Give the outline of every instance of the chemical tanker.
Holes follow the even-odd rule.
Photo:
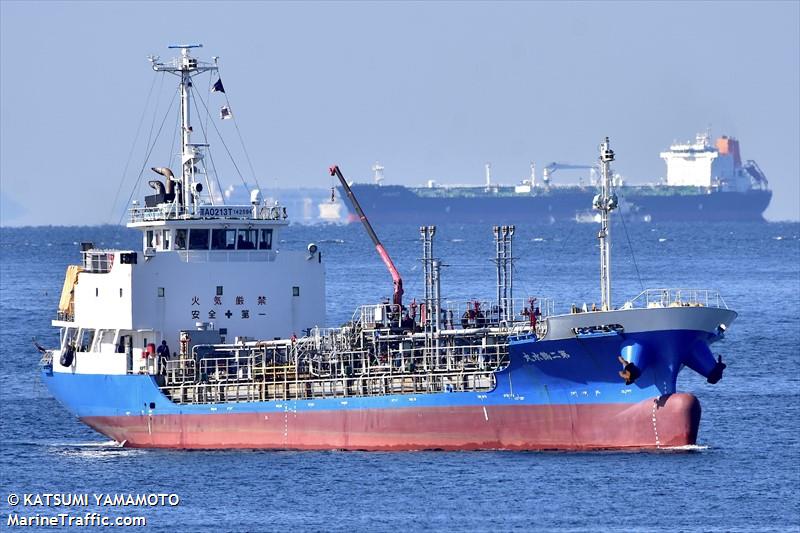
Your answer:
[[[434,253],[435,226],[420,227],[425,293],[410,302],[404,299],[402,279],[338,168],[332,167],[393,278],[393,300],[358,307],[349,323],[340,328],[325,328],[325,266],[321,250],[313,243],[300,250],[277,250],[289,216],[284,207],[264,201],[255,189],[249,205],[225,205],[202,189],[207,142],[194,142],[190,111],[198,87],[221,87],[216,64],[199,61],[190,54],[196,45],[179,45],[180,56],[166,63],[151,57],[153,69],[179,78],[181,139],[180,170],[154,166],[153,193],[131,207],[128,226],[141,232],[142,246],[135,250],[109,250],[82,243],[80,263],[67,268],[57,319],[61,341],[50,350],[42,346],[41,379],[56,398],[85,424],[128,447],[412,450],[421,449],[552,449],[661,448],[695,444],[702,412],[697,397],[676,390],[677,375],[685,366],[716,384],[726,365],[709,348],[723,337],[736,316],[714,290],[651,289],[616,306],[613,300],[610,272],[609,214],[620,206],[613,189],[610,165],[615,157],[607,138],[601,143],[598,166],[600,188],[590,203],[600,217],[600,304],[557,313],[552,299],[530,295],[519,299],[513,292],[513,239],[517,230],[513,225],[494,226],[497,293],[486,301],[447,302],[440,293],[440,262]],[[207,84],[194,79],[206,71],[213,77]]]

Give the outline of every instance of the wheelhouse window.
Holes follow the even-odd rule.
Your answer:
[[[209,229],[204,229],[192,228],[189,232],[189,250],[209,250]]]
[[[97,340],[95,348],[98,352],[102,350],[102,345],[114,345],[115,330],[99,330],[97,334]]]
[[[186,250],[187,234],[188,229],[177,229],[175,233],[175,249],[180,250]]]
[[[146,241],[145,246],[149,248],[149,247],[153,247],[155,246],[154,241],[154,234],[153,230],[147,230],[146,233]]]
[[[258,240],[258,230],[252,229],[238,229],[237,248],[241,250],[251,250],[256,249]]]
[[[270,250],[272,247],[272,239],[273,229],[260,229],[260,235],[258,248],[261,250]]]
[[[71,343],[76,341],[76,328],[65,328],[61,330],[61,337],[60,342],[62,349],[66,347],[67,344]]]
[[[78,345],[78,351],[83,352],[87,352],[91,350],[94,341],[95,333],[94,329],[87,328],[81,330],[79,334]]]
[[[211,250],[232,250],[235,248],[236,238],[236,229],[213,229],[211,235],[212,235],[211,242]]]
[[[169,250],[170,248],[170,230],[162,230],[163,249],[165,250]]]

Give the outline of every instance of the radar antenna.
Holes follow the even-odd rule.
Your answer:
[[[610,138],[606,137],[600,147],[601,185],[601,192],[593,198],[593,208],[601,212],[601,227],[598,237],[600,244],[600,252],[601,302],[602,310],[607,311],[612,309],[610,271],[610,231],[609,216],[610,212],[618,207],[618,199],[612,190],[610,164],[614,159],[614,153],[610,146]]]
[[[202,143],[193,143],[191,139],[192,135],[192,130],[190,118],[190,104],[192,81],[192,77],[208,71],[217,71],[218,67],[215,59],[214,63],[202,62],[190,55],[190,49],[201,48],[203,44],[179,44],[167,46],[170,49],[180,49],[182,55],[167,62],[161,62],[157,56],[148,57],[154,71],[161,72],[166,72],[180,76],[181,123],[182,139],[181,159],[182,167],[179,181],[181,205],[182,212],[191,214],[195,211],[198,201],[198,195],[202,190],[202,183],[196,181],[195,176],[197,169],[196,165],[204,158],[203,149],[209,145]]]

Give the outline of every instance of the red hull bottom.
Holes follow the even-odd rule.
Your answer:
[[[194,449],[282,449],[421,450],[431,449],[460,450],[504,449],[511,450],[574,450],[673,447],[696,444],[701,411],[697,398],[690,394],[678,393],[631,404],[486,406],[419,408],[346,410],[311,412],[293,412],[119,416],[111,417],[84,417],[83,421],[96,430],[130,447]]]

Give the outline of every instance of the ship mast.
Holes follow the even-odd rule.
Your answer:
[[[601,309],[605,311],[612,309],[610,270],[610,229],[609,218],[610,212],[618,206],[617,196],[612,192],[610,174],[610,162],[614,160],[614,153],[611,149],[608,136],[600,146],[601,180],[601,192],[593,198],[593,207],[601,213],[601,228],[598,236],[600,247]]]
[[[168,72],[180,76],[181,122],[182,139],[181,156],[181,176],[179,182],[181,203],[180,207],[183,213],[192,214],[197,203],[197,195],[202,189],[202,184],[195,181],[196,164],[203,159],[202,148],[209,146],[204,143],[191,143],[192,129],[190,117],[192,78],[201,73],[218,70],[216,63],[216,57],[213,64],[200,62],[189,54],[191,48],[201,48],[203,44],[183,44],[181,45],[169,45],[169,49],[180,49],[181,55],[167,63],[160,63],[158,57],[149,57],[155,71]]]

